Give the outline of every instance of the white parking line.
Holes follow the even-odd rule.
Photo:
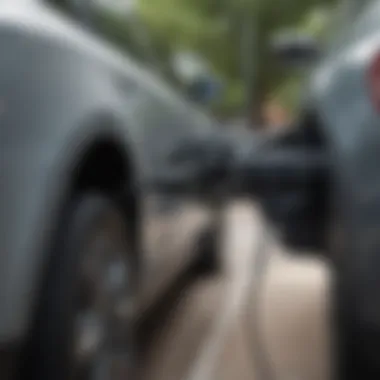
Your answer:
[[[244,204],[233,208],[232,212],[228,213],[227,222],[228,227],[225,234],[224,254],[226,262],[228,284],[225,297],[219,313],[215,313],[217,319],[210,333],[205,339],[202,347],[199,351],[198,355],[185,379],[188,380],[209,380],[213,379],[219,357],[225,340],[238,317],[243,305],[246,301],[249,294],[251,279],[253,272],[253,261],[254,255],[257,250],[260,239],[260,230],[259,215],[252,204]]]

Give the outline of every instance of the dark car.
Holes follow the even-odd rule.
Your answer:
[[[318,220],[310,216],[303,223],[328,232],[329,238],[324,246],[332,264],[333,276],[332,296],[334,315],[334,347],[338,363],[335,367],[334,379],[374,379],[380,376],[378,355],[380,347],[380,306],[378,293],[379,275],[380,178],[379,173],[380,129],[380,23],[380,0],[353,0],[341,2],[336,21],[332,23],[335,30],[325,44],[320,45],[308,38],[285,39],[276,45],[276,54],[290,67],[305,67],[312,64],[300,107],[299,126],[288,145],[299,145],[303,147],[322,149],[329,160],[329,185],[323,195],[328,211],[323,219]],[[322,208],[312,203],[309,208],[314,213]]]
[[[218,203],[200,194],[159,187],[160,179],[174,174],[176,168],[170,159],[170,151],[178,143],[212,133],[217,125],[187,102],[161,79],[107,40],[82,6],[86,2],[37,0],[9,0],[0,3],[0,99],[1,191],[0,236],[2,251],[0,258],[0,377],[4,380],[17,378],[14,370],[21,369],[21,377],[44,380],[75,379],[126,379],[133,369],[135,344],[133,337],[135,322],[190,264],[200,259],[209,270],[218,269],[215,232],[218,220]],[[187,174],[182,167],[181,176],[185,178]]]

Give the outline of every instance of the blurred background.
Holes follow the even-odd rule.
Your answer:
[[[270,41],[275,34],[300,33],[316,37],[327,46],[344,31],[344,23],[349,24],[352,16],[365,5],[369,0],[185,0],[96,0],[106,4],[102,17],[103,25],[109,36],[137,59],[150,66],[191,99],[195,100],[212,113],[226,126],[239,126],[248,119],[248,125],[255,128],[284,126],[295,118],[302,91],[302,85],[306,75],[285,69],[272,58],[270,50]]]

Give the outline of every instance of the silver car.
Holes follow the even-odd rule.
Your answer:
[[[2,252],[0,259],[0,378],[6,380],[22,377],[44,380],[93,379],[125,379],[133,373],[135,348],[134,328],[136,321],[190,265],[198,260],[209,272],[219,268],[217,248],[218,201],[205,196],[203,191],[159,187],[161,179],[176,175],[176,168],[170,159],[170,152],[178,143],[215,132],[216,124],[186,101],[155,74],[133,59],[114,41],[108,41],[109,35],[91,14],[91,6],[97,3],[71,0],[2,0],[0,4],[0,43],[3,53],[0,58],[0,170],[2,181],[0,200],[0,237]],[[181,169],[182,182],[192,174]]]

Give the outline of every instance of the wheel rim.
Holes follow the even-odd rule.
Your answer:
[[[74,337],[73,341],[74,375],[74,380],[126,380],[132,377],[132,324],[133,318],[132,275],[128,261],[127,245],[125,241],[125,230],[121,229],[119,224],[112,223],[99,228],[86,246],[79,272],[79,291],[77,295],[76,314],[74,320]]]

